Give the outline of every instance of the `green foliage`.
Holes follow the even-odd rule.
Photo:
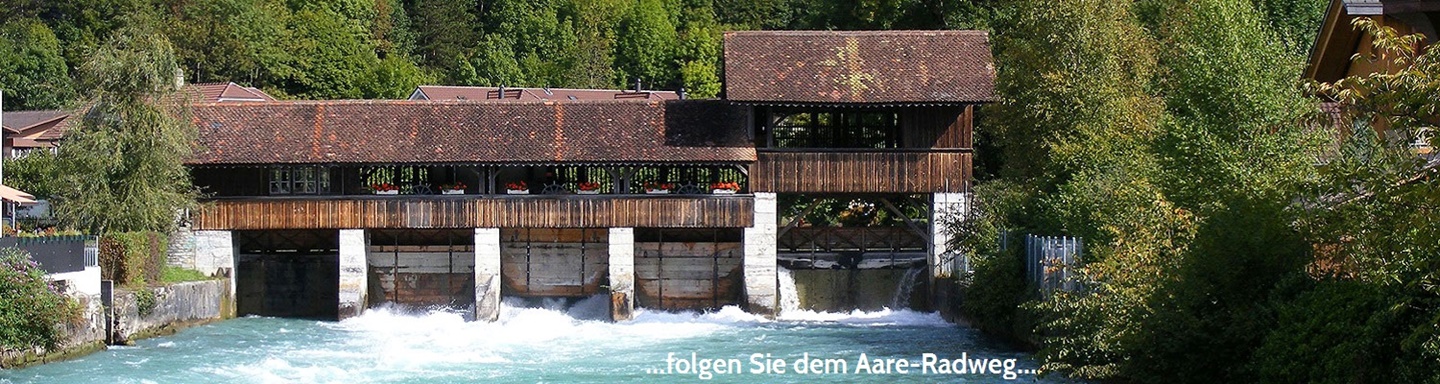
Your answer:
[[[168,247],[165,237],[155,232],[125,232],[106,234],[100,238],[99,263],[102,269],[102,278],[119,282],[123,285],[132,288],[144,287],[151,283],[164,281],[164,263]]]
[[[678,41],[678,36],[668,14],[660,0],[639,0],[622,21],[616,47],[616,64],[627,84],[635,79],[639,79],[644,83],[653,84],[662,83],[673,78],[677,69],[674,61],[673,42]]]
[[[134,291],[138,315],[143,316],[147,316],[152,313],[157,305],[157,298],[154,291],[147,287],[142,287]]]
[[[81,115],[79,124],[69,131],[54,160],[54,178],[51,190],[57,217],[64,226],[84,229],[91,233],[139,230],[169,231],[175,224],[178,212],[194,205],[195,192],[183,163],[191,155],[196,128],[188,121],[188,104],[168,102],[175,89],[176,58],[170,45],[163,36],[139,29],[127,29],[118,33],[96,52],[81,70],[81,84],[91,91],[89,109]]]
[[[199,271],[176,266],[164,265],[162,269],[160,281],[165,284],[169,284],[185,282],[210,280],[211,278]]]
[[[453,83],[462,80],[455,77],[458,66],[467,57],[477,41],[477,17],[472,13],[473,5],[471,1],[437,0],[420,0],[413,2],[412,11],[417,41],[417,53],[422,59],[422,63],[441,72]]]
[[[1299,277],[1308,248],[1293,228],[1300,212],[1294,201],[1313,180],[1316,141],[1304,133],[1306,117],[1316,110],[1294,85],[1300,58],[1285,50],[1251,3],[1231,0],[1115,2],[1074,0],[1066,1],[1013,1],[994,19],[1000,103],[986,113],[1006,156],[997,187],[977,189],[977,199],[1016,201],[981,214],[1005,219],[987,225],[1015,233],[1062,234],[1085,238],[1086,249],[1080,274],[1086,292],[1057,294],[1014,307],[1014,299],[1027,300],[1024,289],[1009,298],[981,287],[975,312],[995,317],[976,323],[1005,321],[1034,324],[1044,368],[1080,377],[1145,382],[1206,382],[1242,380],[1251,374],[1246,363],[1276,323],[1264,299],[1276,293],[1276,282]],[[1016,275],[1015,268],[993,260],[1008,260],[993,247],[961,241],[962,247],[976,250],[975,277]],[[1001,279],[993,284],[1013,287],[1018,283]]]
[[[54,290],[44,272],[24,251],[16,248],[0,249],[0,349],[11,350],[22,350],[37,347],[52,348],[65,339],[62,326],[80,316],[80,308],[74,300]]]
[[[1033,324],[1021,312],[1021,306],[1031,296],[1017,293],[1027,291],[1021,242],[1008,231],[1018,225],[1023,216],[1024,205],[1031,197],[1023,187],[1003,180],[977,185],[970,217],[942,224],[956,235],[956,247],[969,255],[973,274],[960,277],[965,312],[975,327],[991,333],[1016,338],[1029,338]]]
[[[22,157],[7,158],[3,160],[5,183],[12,187],[32,194],[36,196],[47,197],[53,195],[56,187],[53,175],[57,174],[56,168],[56,157],[50,151],[36,151]]]
[[[1354,129],[1320,168],[1320,182],[1307,194],[1308,216],[1301,227],[1309,239],[1318,244],[1327,267],[1324,272],[1357,281],[1351,285],[1388,293],[1382,307],[1387,318],[1350,319],[1349,327],[1363,329],[1376,336],[1367,350],[1379,352],[1365,357],[1385,366],[1377,372],[1395,382],[1440,382],[1440,299],[1440,229],[1432,222],[1440,202],[1440,178],[1436,178],[1437,168],[1426,163],[1412,143],[1426,139],[1420,132],[1432,128],[1439,115],[1433,96],[1440,91],[1440,52],[1432,45],[1422,50],[1413,49],[1426,38],[1420,35],[1401,35],[1368,19],[1357,19],[1355,27],[1372,36],[1378,57],[1370,59],[1389,61],[1394,71],[1353,76],[1331,84],[1319,84],[1317,90],[1336,99],[1343,108],[1343,119],[1335,124]],[[1438,144],[1430,137],[1430,145]]]
[[[26,110],[63,108],[74,98],[74,91],[59,41],[49,27],[37,20],[28,18],[7,22],[0,30],[0,88],[5,91],[4,106],[6,110]]]

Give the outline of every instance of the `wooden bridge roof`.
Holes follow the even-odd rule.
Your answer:
[[[725,33],[724,45],[726,98],[733,101],[764,103],[881,104],[961,104],[993,101],[995,71],[987,34],[983,31],[749,31]]]
[[[746,134],[744,112],[722,101],[644,101],[640,100],[475,102],[447,101],[350,100],[204,104],[195,106],[194,116],[199,132],[199,150],[189,165],[241,165],[323,163],[691,163],[739,163],[756,161],[755,151]]]

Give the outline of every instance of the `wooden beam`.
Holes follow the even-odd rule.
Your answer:
[[[818,200],[812,200],[809,206],[799,215],[794,218],[777,232],[777,238],[783,235],[791,229],[795,227],[819,205]]]
[[[888,198],[881,198],[880,201],[885,208],[903,219],[905,224],[918,235],[927,241],[931,241],[931,237],[930,233],[919,228],[919,227],[911,218],[906,215],[890,202]],[[929,223],[933,226],[936,223]]]

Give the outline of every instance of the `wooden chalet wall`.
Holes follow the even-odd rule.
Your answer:
[[[900,109],[902,149],[794,149],[757,149],[758,163],[752,168],[750,190],[758,192],[799,193],[915,193],[964,192],[972,175],[972,158],[974,105],[946,107],[912,107]]]
[[[349,196],[344,197],[268,198],[217,200],[203,204],[194,217],[193,228],[199,230],[398,228],[586,228],[631,227],[712,228],[752,226],[754,199],[748,196],[638,196],[618,197],[602,196],[463,197]]]

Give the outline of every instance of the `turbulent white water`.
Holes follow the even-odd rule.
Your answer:
[[[976,357],[1009,359],[1016,369],[1034,368],[1025,355],[984,341],[970,330],[950,325],[934,314],[900,310],[842,313],[788,310],[775,321],[730,307],[707,313],[638,310],[634,322],[615,323],[599,320],[607,316],[608,297],[598,296],[564,307],[558,301],[535,307],[522,307],[519,301],[507,300],[496,323],[468,322],[456,311],[408,312],[396,309],[371,309],[363,315],[339,323],[251,317],[190,329],[173,336],[142,341],[135,347],[116,348],[79,359],[20,370],[0,371],[0,383],[323,383],[560,382],[695,381],[701,377],[696,371],[676,372],[675,359],[736,359],[743,372],[710,372],[710,382],[806,382],[824,380],[923,382],[952,381],[1003,382],[1003,375],[944,375],[894,372],[881,376],[845,371],[820,376],[790,372],[753,372],[752,358],[796,360],[807,356],[845,359],[853,372],[862,353],[868,358],[901,358],[919,362],[923,353],[935,353],[943,358]],[[1017,377],[1028,382],[1036,379],[1032,374]]]
[[[905,308],[909,308],[909,303],[914,292],[914,288],[917,284],[917,277],[927,268],[909,268],[898,282],[894,295],[891,300],[890,307],[898,309]]]
[[[791,271],[783,267],[777,267],[777,283],[779,299],[779,310],[781,314],[795,312],[800,310],[800,300],[797,287]]]

